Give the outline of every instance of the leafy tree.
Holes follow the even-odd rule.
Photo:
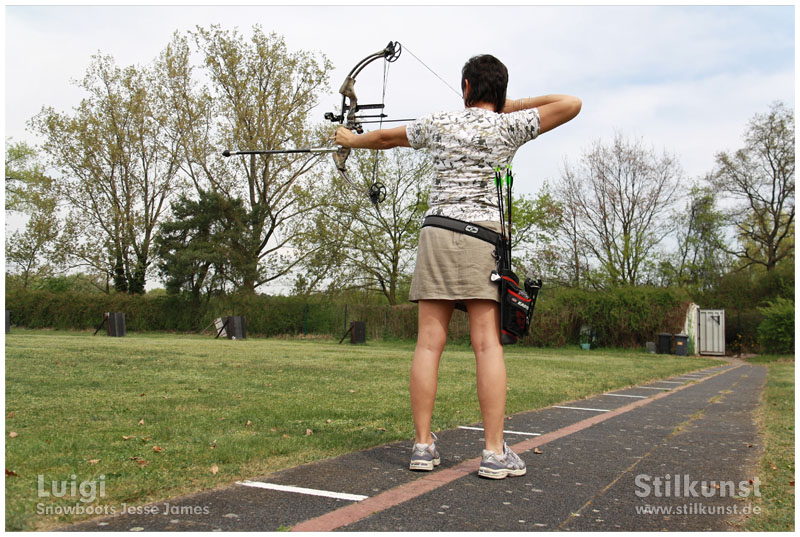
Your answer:
[[[325,182],[324,176],[310,173],[319,160],[319,155],[300,154],[221,158],[222,149],[255,150],[318,146],[324,142],[324,133],[308,126],[309,112],[318,102],[318,92],[326,86],[330,63],[323,57],[320,61],[307,52],[289,52],[283,39],[275,34],[267,35],[256,25],[248,41],[239,33],[213,26],[197,29],[188,36],[176,35],[158,60],[159,90],[169,111],[168,122],[173,142],[173,156],[199,193],[207,190],[233,200],[242,199],[246,214],[239,244],[244,248],[230,254],[243,257],[237,264],[240,268],[236,287],[251,294],[261,285],[285,276],[314,251],[300,251],[294,247],[310,229],[308,213],[319,205],[320,184]],[[190,40],[196,46],[202,58],[201,74],[207,81],[207,85],[199,86],[192,64]]]
[[[758,327],[759,340],[762,347],[766,352],[785,353],[794,353],[795,344],[795,314],[794,301],[790,299],[778,298],[766,307],[759,308],[760,313],[765,317]]]
[[[14,231],[11,235],[6,237],[6,258],[9,267],[13,266],[22,279],[22,285],[25,289],[33,279],[52,275],[54,272],[53,267],[47,260],[57,254],[53,247],[59,234],[58,221],[52,218],[52,213],[38,211],[29,218],[24,231]]]
[[[70,292],[80,294],[100,294],[103,287],[101,282],[97,281],[95,277],[80,273],[66,275],[62,274],[40,279],[35,284],[35,288],[48,291],[54,293]]]
[[[724,224],[725,217],[722,211],[717,208],[715,192],[709,187],[695,184],[689,190],[686,204],[683,210],[673,216],[677,226],[677,236],[678,248],[674,255],[662,264],[661,270],[665,285],[676,285],[689,287],[695,291],[703,292],[712,288],[729,267],[730,262],[725,252]]]
[[[172,204],[172,217],[161,224],[156,240],[159,261],[158,267],[166,283],[166,291],[172,295],[186,290],[197,301],[204,295],[208,298],[212,292],[224,289],[226,283],[234,283],[240,279],[237,275],[246,271],[248,267],[237,266],[237,262],[248,256],[235,253],[242,248],[239,242],[244,235],[247,215],[241,200],[232,200],[217,193],[201,191],[198,200],[193,200],[184,195]]]
[[[774,103],[767,114],[756,114],[750,121],[744,137],[745,146],[732,154],[722,152],[717,155],[713,179],[715,189],[739,203],[729,214],[730,221],[735,227],[741,249],[729,251],[741,260],[741,266],[761,265],[771,272],[781,260],[794,256],[793,228],[795,211],[794,192],[795,148],[793,111],[781,103]]]
[[[152,261],[152,242],[156,227],[174,191],[180,187],[177,164],[167,148],[171,144],[153,87],[153,74],[150,69],[136,67],[118,68],[110,56],[94,55],[85,76],[79,85],[89,94],[72,113],[61,113],[45,107],[30,123],[45,138],[44,149],[62,174],[57,180],[58,190],[70,207],[66,230],[72,238],[61,242],[75,265],[87,266],[112,278],[118,292],[144,293],[148,268]]]
[[[559,247],[558,240],[559,230],[564,214],[564,208],[557,202],[549,186],[546,182],[539,193],[534,197],[522,195],[513,199],[512,255],[515,263],[515,269],[521,277],[540,277],[551,282],[562,279],[562,264],[564,260],[563,250]]]
[[[23,229],[14,231],[6,235],[5,251],[8,267],[18,274],[23,288],[27,288],[34,279],[52,275],[61,260],[57,244],[62,228],[56,216],[58,203],[52,178],[45,174],[35,149],[24,143],[13,143],[7,138],[5,163],[6,191],[6,211],[26,219]]]
[[[337,208],[324,205],[309,215],[312,225],[310,231],[303,235],[302,239],[296,243],[296,247],[302,250],[311,252],[302,262],[296,265],[292,294],[308,299],[312,295],[320,291],[324,291],[329,295],[341,291],[346,280],[340,268],[344,265],[346,258],[342,244],[349,231],[350,220],[347,215],[335,214]]]
[[[559,202],[573,214],[564,219],[564,228],[573,241],[574,273],[577,282],[582,257],[585,256],[597,264],[594,272],[583,274],[594,286],[635,285],[645,282],[654,269],[653,258],[656,248],[673,228],[668,217],[673,195],[682,172],[675,158],[668,154],[657,155],[654,150],[645,148],[641,141],[627,140],[618,133],[610,144],[605,145],[598,141],[585,153],[576,167],[566,163],[562,176],[562,186],[557,190]]]
[[[5,188],[6,192],[5,205],[5,210],[25,213],[29,214],[39,206],[48,203],[53,193],[53,180],[45,174],[43,167],[34,148],[23,142],[13,142],[12,138],[7,138],[5,152]]]

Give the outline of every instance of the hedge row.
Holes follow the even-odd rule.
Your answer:
[[[758,310],[765,317],[758,327],[759,341],[762,349],[767,352],[783,354],[788,353],[794,353],[795,343],[795,322],[794,301],[784,298],[777,298],[767,306]]]
[[[126,312],[127,331],[199,332],[210,325],[217,316],[242,315],[246,318],[248,333],[251,337],[312,334],[341,337],[351,321],[358,320],[366,322],[368,339],[392,338],[415,339],[417,329],[417,307],[412,304],[393,306],[342,304],[323,301],[306,302],[296,297],[265,296],[261,295],[217,297],[206,302],[194,303],[186,297],[173,295],[148,296],[61,293],[42,291],[12,291],[6,297],[6,309],[12,310],[12,324],[33,328],[75,329],[82,330],[94,329],[102,322],[103,312],[119,311]],[[646,341],[654,341],[658,332],[680,332],[688,302],[678,290],[636,287],[600,292],[570,289],[544,289],[537,304],[531,335],[523,342],[528,345],[555,347],[579,342],[581,326],[591,326],[595,346],[642,347]],[[456,310],[450,328],[450,340],[467,341],[469,334],[467,316]]]
[[[600,292],[575,289],[557,289],[549,296],[545,295],[537,305],[532,327],[532,332],[525,342],[536,346],[558,346],[579,342],[581,327],[585,325],[590,329],[593,346],[630,347],[643,347],[647,341],[654,341],[658,332],[678,333],[682,331],[689,301],[682,292],[670,289],[639,287],[632,287]]]

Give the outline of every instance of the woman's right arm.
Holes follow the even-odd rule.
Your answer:
[[[502,112],[508,113],[526,109],[537,108],[539,112],[540,120],[540,124],[539,133],[542,134],[559,126],[569,121],[578,115],[581,109],[582,103],[580,99],[574,96],[553,94],[555,95],[549,95],[513,100],[508,98]]]

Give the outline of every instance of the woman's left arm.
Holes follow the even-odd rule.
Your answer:
[[[515,100],[508,98],[502,112],[507,113],[534,108],[538,109],[540,117],[540,134],[547,132],[571,120],[578,115],[582,107],[582,103],[580,99],[575,96],[554,94]]]
[[[341,127],[337,129],[334,135],[334,142],[340,146],[352,148],[379,149],[390,149],[396,147],[410,147],[405,126],[402,126],[389,129],[381,129],[358,135],[345,127]]]

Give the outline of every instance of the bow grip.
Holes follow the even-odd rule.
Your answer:
[[[351,148],[342,146],[340,146],[337,151],[333,155],[333,159],[337,167],[337,169],[343,172],[345,171],[345,163],[349,156]]]

